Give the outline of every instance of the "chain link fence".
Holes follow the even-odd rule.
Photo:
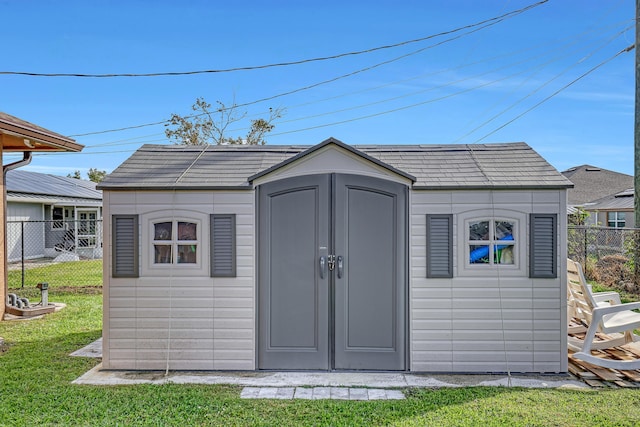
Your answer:
[[[640,272],[636,270],[640,239],[640,229],[600,227],[596,226],[577,226],[569,225],[568,230],[568,257],[581,263],[584,269],[587,279],[592,280],[607,286],[618,287],[636,294],[640,289]]]
[[[9,289],[32,287],[41,282],[46,282],[56,286],[102,286],[102,220],[88,218],[79,220],[63,221],[8,221],[6,234],[8,271],[8,285]]]

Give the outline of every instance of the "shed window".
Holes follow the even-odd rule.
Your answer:
[[[513,265],[514,263],[516,246],[517,242],[515,237],[516,221],[511,219],[504,219],[482,218],[484,219],[473,220],[468,222],[467,231],[467,236],[468,260],[471,265]]]
[[[198,239],[198,234],[197,223],[178,220],[155,222],[153,225],[153,243],[154,264],[197,264]]]

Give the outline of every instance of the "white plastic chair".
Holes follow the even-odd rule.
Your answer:
[[[568,347],[576,352],[574,358],[607,368],[622,370],[631,370],[640,369],[640,359],[628,360],[617,360],[599,357],[592,355],[591,350],[600,350],[619,346],[640,340],[640,336],[634,334],[634,329],[640,328],[640,314],[631,310],[640,309],[640,302],[621,304],[619,293],[609,292],[593,293],[590,285],[586,282],[581,265],[577,262],[569,259],[567,263],[568,284],[568,314],[583,322],[587,329],[584,339],[571,336],[568,339]],[[596,340],[597,331],[607,335],[606,339]]]

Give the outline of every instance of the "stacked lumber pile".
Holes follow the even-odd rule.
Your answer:
[[[568,360],[568,371],[592,387],[627,388],[640,388],[640,370],[618,370],[605,368],[588,363],[578,359],[573,358],[573,352],[569,349]],[[592,354],[599,357],[618,360],[636,360],[640,359],[640,341],[622,346],[601,350],[593,350]],[[585,333],[579,333],[571,334],[582,338]],[[603,335],[599,338],[605,338]]]

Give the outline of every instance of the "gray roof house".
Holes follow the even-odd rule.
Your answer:
[[[9,262],[46,257],[56,257],[62,251],[72,251],[91,258],[101,258],[101,236],[99,223],[102,213],[102,192],[96,189],[95,183],[78,179],[15,169],[7,172],[6,179],[7,209],[7,258]]]
[[[567,372],[566,269],[566,220],[568,180],[525,143],[462,145],[348,145],[332,138],[313,146],[186,146],[144,145],[99,184],[104,199],[104,254],[103,369],[174,370],[357,370],[431,372]]]
[[[634,177],[629,175],[589,165],[575,166],[561,173],[575,185],[568,192],[568,202],[570,209],[579,207],[590,213],[586,223],[590,225],[601,225],[611,227],[634,227],[634,216],[633,197]],[[631,191],[630,198],[627,191]]]

